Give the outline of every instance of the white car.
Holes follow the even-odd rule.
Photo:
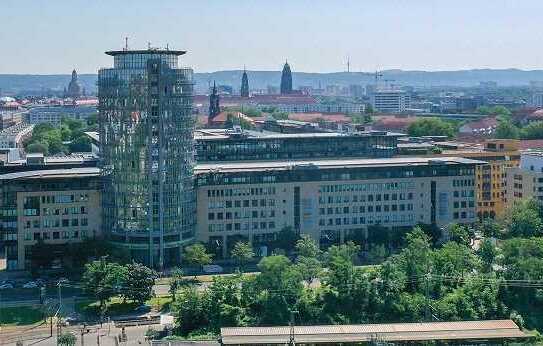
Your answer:
[[[35,282],[34,281],[30,281],[23,285],[23,288],[37,288],[38,286],[39,285]]]
[[[5,283],[1,285],[0,284],[0,289],[11,289],[15,287],[11,284],[9,283]]]

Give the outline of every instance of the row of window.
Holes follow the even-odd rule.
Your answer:
[[[208,220],[212,221],[213,220],[221,220],[226,219],[226,220],[246,218],[258,218],[275,217],[275,210],[262,210],[258,211],[254,210],[252,211],[246,210],[242,213],[241,211],[229,212],[224,212],[226,213],[220,212],[214,213],[212,212],[208,213]]]
[[[319,208],[319,215],[343,214],[356,213],[366,213],[378,212],[401,211],[406,211],[404,210],[413,211],[413,204],[409,203],[410,204],[406,204],[380,205],[359,206],[343,207],[337,207]]]
[[[87,237],[87,230],[74,230],[70,231],[66,231],[58,232],[59,231],[51,232],[25,232],[25,240],[28,241],[32,240],[36,241],[41,239],[45,240],[54,239],[54,240],[59,239],[77,239],[82,238],[82,239]]]
[[[402,200],[411,200],[414,198],[414,194],[411,192],[407,193],[378,194],[360,195],[347,195],[325,196],[319,196],[319,204],[334,203],[366,202],[381,201],[386,201],[393,200],[391,201]]]
[[[323,185],[319,186],[319,192],[322,193],[345,192],[356,191],[371,191],[394,190],[399,190],[412,189],[415,187],[415,183],[411,181],[412,182],[401,182],[379,183],[353,184],[327,185]]]
[[[353,225],[376,224],[387,223],[408,222],[412,222],[415,218],[414,214],[393,214],[391,215],[383,215],[355,217],[332,218],[324,219],[319,219],[319,226],[330,226]]]
[[[273,199],[262,199],[258,200],[254,199],[252,200],[246,200],[224,201],[217,201],[208,203],[208,209],[236,208],[247,207],[274,207],[277,202]]]
[[[275,195],[276,191],[276,187],[262,187],[258,188],[253,188],[231,189],[226,189],[208,190],[207,193],[208,197],[222,197],[241,196],[245,196],[252,195],[250,196],[267,195]]]
[[[469,201],[455,201],[453,204],[453,205],[455,209],[462,208],[470,207],[471,208],[475,206],[475,202],[471,200]]]
[[[88,201],[89,199],[89,195],[87,194],[81,194],[75,195],[71,194],[73,195],[53,195],[41,196],[41,202],[44,203],[50,203],[48,204],[57,203],[72,203],[82,201]]]
[[[214,232],[229,231],[253,230],[275,229],[277,224],[273,221],[266,222],[262,221],[260,222],[256,222],[248,223],[250,222],[238,223],[230,223],[208,224],[208,231],[212,233]]]
[[[25,224],[24,223],[24,228],[28,229],[32,227],[33,228],[42,228],[40,227],[47,228],[70,227],[87,226],[88,224],[88,218],[83,218],[79,219],[73,218],[75,219],[44,219],[42,227],[39,220],[27,220]]]
[[[475,184],[475,180],[473,179],[465,179],[457,180],[459,179],[454,179],[453,182],[453,187],[459,187],[470,186],[474,186]]]

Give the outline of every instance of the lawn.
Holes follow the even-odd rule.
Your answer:
[[[42,312],[38,309],[30,307],[12,307],[8,308],[0,308],[0,324],[3,326],[9,325],[14,326],[32,325],[42,321],[43,320],[43,316]]]
[[[136,302],[126,301],[119,297],[113,297],[106,303],[107,307],[106,315],[113,317],[133,313],[135,309],[140,305]],[[75,306],[76,311],[88,317],[100,317],[99,302],[91,299],[92,300],[85,300],[77,302]],[[147,301],[146,305],[150,306],[154,310],[163,312],[168,311],[172,300],[171,297],[154,297]]]

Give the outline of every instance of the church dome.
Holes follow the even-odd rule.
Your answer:
[[[65,96],[67,97],[76,98],[80,97],[82,94],[82,87],[78,80],[78,78],[76,70],[73,70],[71,80],[68,86],[68,88]]]

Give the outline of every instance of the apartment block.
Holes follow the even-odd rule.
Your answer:
[[[518,167],[511,167],[506,170],[506,205],[510,207],[522,199],[534,199],[543,204],[543,152],[539,151],[529,151],[521,153],[520,166]]]
[[[42,239],[45,244],[51,245],[51,251],[58,255],[58,263],[63,255],[63,245],[76,242],[80,242],[88,238],[99,237],[101,233],[100,180],[100,170],[94,167],[74,168],[31,170],[0,175],[0,241],[3,257],[1,267],[10,270],[30,269],[32,252],[32,246]]]

